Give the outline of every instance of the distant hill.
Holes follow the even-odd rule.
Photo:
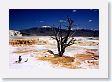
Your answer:
[[[53,28],[49,27],[35,27],[27,29],[19,30],[20,32],[23,36],[54,36],[54,32]],[[71,33],[74,33],[73,37],[74,36],[78,36],[91,37],[98,37],[99,35],[99,30],[95,30],[83,29],[75,29],[74,31],[73,29]],[[61,31],[63,34],[63,35],[67,33],[67,30],[66,29],[62,29]],[[55,28],[56,31],[59,29]]]

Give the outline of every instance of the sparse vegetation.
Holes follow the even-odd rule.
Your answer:
[[[73,57],[66,56],[58,57],[46,56],[48,57],[45,56],[36,58],[39,60],[46,61],[47,61],[57,66],[62,67],[73,69],[77,69],[80,68],[81,62],[82,60],[86,64],[90,65],[88,64],[93,65],[98,65],[99,63],[97,62],[99,61],[94,61],[95,60],[96,57],[96,60],[97,60],[97,57],[91,54],[78,54]],[[94,60],[92,61],[90,61],[88,60]],[[85,61],[87,60],[88,62],[86,62]]]
[[[14,53],[19,54],[31,52],[38,52],[38,50],[33,50],[35,49],[31,50],[26,50],[22,49],[24,50],[17,50],[12,53]]]
[[[39,57],[38,60],[46,61],[51,62],[51,63],[56,65],[59,66],[69,68],[74,68],[72,64],[73,63],[75,58],[73,57],[66,56],[60,57],[47,57],[43,56],[45,57]]]
[[[11,39],[10,41],[9,39],[9,44],[13,46],[28,46],[37,44],[38,45],[43,45],[48,43],[48,42],[44,40],[34,39]]]

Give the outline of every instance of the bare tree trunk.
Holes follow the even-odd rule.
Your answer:
[[[55,37],[53,39],[55,39],[57,41],[58,55],[59,57],[62,57],[65,51],[65,48],[73,44],[74,38],[72,38],[71,40],[68,39],[70,38],[71,29],[73,25],[73,20],[71,20],[69,17],[67,17],[68,26],[67,26],[68,28],[67,28],[67,34],[64,35],[62,35],[62,31],[61,31],[62,29],[61,29],[61,24],[60,27],[58,27],[58,32],[56,32],[56,30],[54,31],[55,32]],[[68,41],[69,40],[69,41]]]

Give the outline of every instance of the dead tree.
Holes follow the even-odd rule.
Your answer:
[[[61,57],[62,57],[65,51],[65,48],[73,44],[74,44],[75,39],[71,36],[75,33],[71,33],[72,31],[73,24],[74,22],[71,18],[67,17],[67,21],[66,22],[68,23],[66,27],[67,29],[66,28],[66,33],[63,33],[62,31],[62,27],[61,23],[60,26],[56,29],[58,30],[54,29],[55,36],[53,37],[52,38],[56,40],[57,44],[58,52],[58,56]]]

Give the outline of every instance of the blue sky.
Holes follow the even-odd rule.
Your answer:
[[[62,23],[63,21],[63,25],[66,25],[66,18],[67,16],[71,17],[74,22],[75,27],[74,28],[92,29],[99,29],[99,10],[97,9],[9,9],[9,29],[17,30],[26,29],[34,27],[43,26],[53,26],[51,25],[59,26],[61,20]]]

